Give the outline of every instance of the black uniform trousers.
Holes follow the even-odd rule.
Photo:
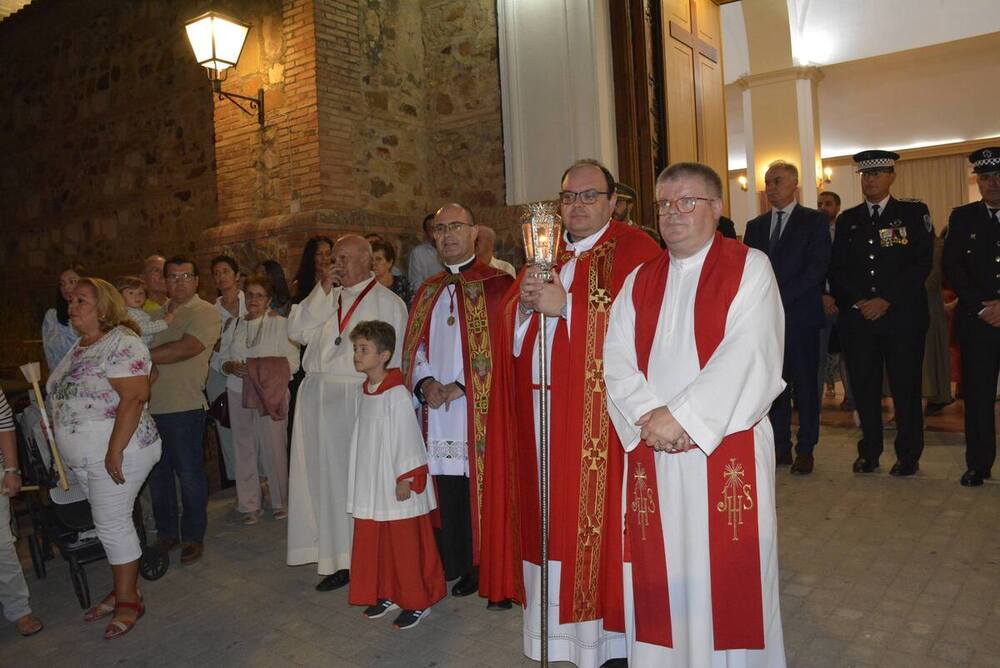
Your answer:
[[[858,454],[870,461],[878,461],[883,449],[883,429],[881,411],[883,368],[888,376],[890,389],[895,406],[895,418],[898,429],[895,445],[896,458],[905,463],[917,463],[923,451],[922,392],[922,370],[926,333],[928,325],[926,318],[899,317],[904,313],[905,306],[893,314],[893,307],[880,319],[873,321],[866,320],[858,309],[840,310],[838,325],[842,330],[849,377],[855,403],[860,419],[864,438],[858,443]]]
[[[997,389],[997,379],[1000,372],[1000,329],[960,312],[956,317],[955,328],[961,354],[961,369],[965,408],[966,460],[968,468],[983,473],[989,473],[996,457],[996,430],[994,406]]]
[[[776,454],[789,453],[791,448],[791,396],[794,389],[799,418],[796,451],[799,455],[812,454],[819,435],[820,398],[817,380],[819,369],[819,329],[814,327],[786,329],[784,358],[782,375],[787,387],[773,402],[769,415],[774,434]]]
[[[473,573],[473,551],[469,478],[465,476],[447,475],[434,475],[433,479],[436,485],[437,499],[441,523],[441,527],[434,532],[446,579],[450,581]]]

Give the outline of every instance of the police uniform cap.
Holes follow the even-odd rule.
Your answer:
[[[636,191],[631,187],[623,183],[616,183],[615,190],[619,199],[630,201],[634,201],[637,197]]]
[[[969,155],[968,159],[973,166],[973,172],[977,174],[987,173],[1000,171],[1000,147],[987,147],[976,151]]]
[[[860,173],[877,170],[880,171],[894,171],[894,162],[900,158],[899,154],[891,151],[877,150],[866,150],[853,155],[852,158],[857,165],[856,171]]]

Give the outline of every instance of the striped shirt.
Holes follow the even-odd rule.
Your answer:
[[[0,432],[9,432],[14,431],[15,428],[13,420],[13,415],[8,403],[2,391],[0,391]]]

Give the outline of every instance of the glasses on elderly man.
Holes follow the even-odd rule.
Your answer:
[[[432,234],[436,236],[443,236],[444,234],[449,232],[453,234],[459,232],[464,227],[475,227],[473,225],[456,221],[453,222],[437,224],[432,226],[431,229]]]
[[[606,191],[599,191],[595,189],[589,189],[581,192],[571,191],[560,191],[559,195],[560,201],[563,205],[573,205],[578,199],[584,204],[590,205],[595,203],[601,195],[611,196],[611,193]]]
[[[691,196],[678,198],[673,200],[659,200],[654,202],[654,207],[658,215],[664,216],[669,214],[671,210],[681,213],[691,213],[696,207],[699,201],[711,202],[716,198],[710,198]]]
[[[186,282],[194,279],[197,276],[193,273],[189,272],[185,272],[181,273],[171,273],[166,275],[166,280],[170,282]]]

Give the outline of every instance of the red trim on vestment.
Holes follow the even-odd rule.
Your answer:
[[[426,487],[427,480],[429,473],[429,469],[426,464],[398,476],[396,480],[398,482],[409,479],[411,482],[411,491],[418,493],[423,492]]]
[[[386,375],[375,390],[369,390],[368,387],[369,384],[367,380],[363,383],[363,393],[369,396],[373,396],[381,394],[395,387],[403,385],[404,381],[402,373],[399,368],[389,368]]]
[[[707,459],[710,565],[713,627],[716,650],[764,648],[763,619],[753,428],[726,436]],[[644,533],[642,524],[650,509],[646,502],[659,500],[654,453],[643,441],[629,455],[627,538],[632,565],[637,640],[671,648],[666,558],[660,526]],[[738,290],[746,263],[747,247],[716,234],[705,260],[699,280],[694,308],[695,336],[700,368],[704,368],[724,337],[729,308]],[[669,271],[669,255],[665,254],[644,266],[637,275],[632,300],[636,311],[636,350],[639,367],[645,375]]]

